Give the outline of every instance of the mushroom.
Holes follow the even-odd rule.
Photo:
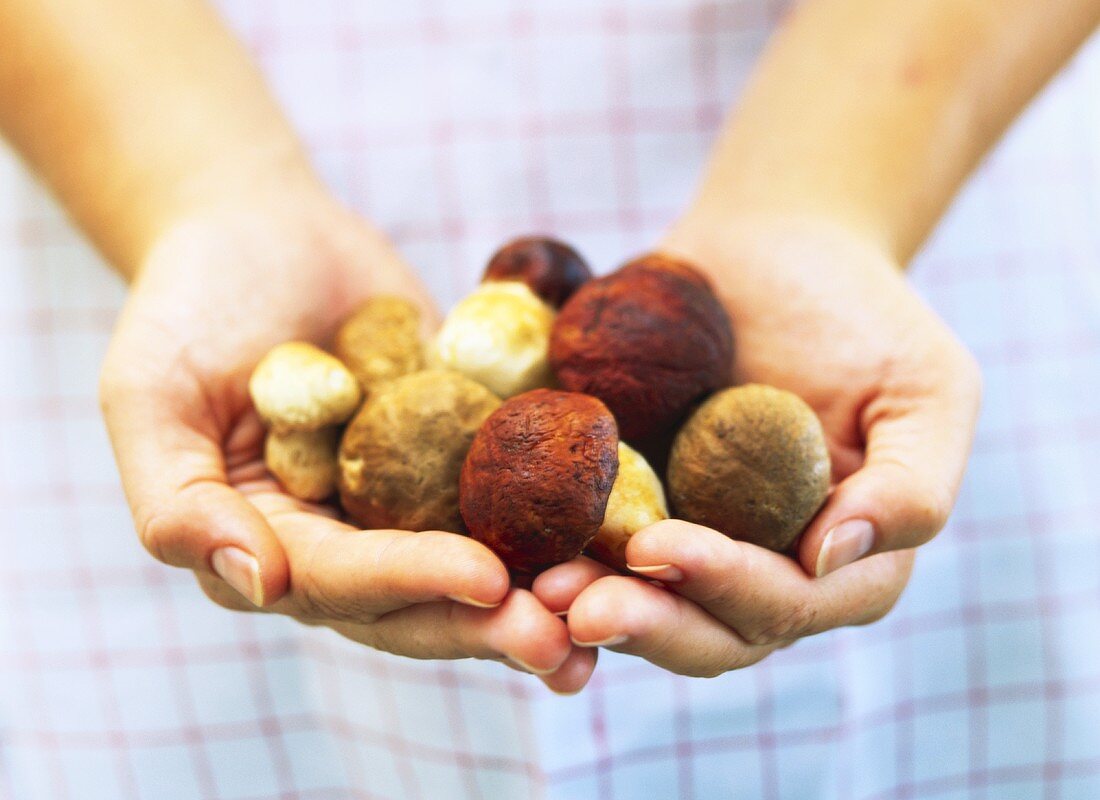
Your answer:
[[[421,312],[418,306],[406,299],[394,296],[378,296],[368,300],[343,322],[335,336],[333,346],[334,353],[356,377],[366,393],[374,383],[395,378],[422,369],[425,364],[421,336]]]
[[[339,493],[345,511],[359,524],[370,529],[435,530],[464,533],[458,499],[459,474],[468,449],[476,431],[501,401],[482,385],[453,371],[425,370],[374,385],[363,406],[344,432],[339,453]]]
[[[341,433],[337,427],[329,427],[314,431],[269,432],[265,441],[264,458],[266,466],[288,493],[300,499],[310,501],[320,501],[330,496],[335,490],[337,475],[337,447]]]
[[[830,484],[830,458],[823,429],[812,409],[794,393],[764,385],[750,384],[721,391],[702,404],[688,419],[673,442],[668,471],[669,496],[678,517],[718,530],[729,536],[781,552],[790,548],[827,498]]]
[[[461,471],[459,494],[461,513],[471,536],[491,548],[509,568],[523,572],[535,572],[578,555],[600,528],[618,468],[616,421],[601,401],[589,396],[540,388],[512,398],[490,415],[474,438]]]
[[[511,243],[498,252],[489,263],[482,284],[452,309],[437,334],[430,356],[433,365],[454,369],[483,384],[500,397],[507,398],[532,389],[553,385],[553,376],[548,363],[549,338],[555,315],[554,305],[572,293],[590,274],[586,265],[570,247],[550,239],[530,238]]]
[[[618,442],[619,470],[609,496],[601,526],[587,548],[591,555],[606,564],[619,568],[625,567],[627,562],[625,552],[628,541],[639,530],[670,517],[661,480],[643,456],[624,442]]]
[[[344,422],[354,413],[362,398],[360,386],[354,376],[339,360],[311,344],[303,342],[286,342],[271,349],[256,366],[249,381],[249,389],[255,408],[267,426],[280,433],[292,431],[314,431]]]
[[[550,362],[561,387],[590,394],[600,398],[614,414],[623,438],[632,441],[658,438],[674,426],[697,399],[732,382],[733,338],[729,319],[706,277],[689,264],[656,253],[630,262],[611,275],[586,283],[567,301],[559,313],[551,335]]]
[[[505,245],[494,254],[485,270],[482,281],[519,281],[524,283],[540,298],[555,308],[559,308],[581,285],[593,277],[588,265],[576,250],[562,242],[546,237],[522,237],[514,240]]]

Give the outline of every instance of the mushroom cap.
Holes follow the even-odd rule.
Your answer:
[[[702,404],[685,423],[673,443],[668,472],[669,495],[677,517],[718,530],[733,538],[746,541],[777,551],[785,551],[792,545],[827,498],[830,484],[830,459],[823,429],[812,409],[794,393],[768,386],[751,384],[721,391]]]
[[[704,276],[689,265],[662,255],[634,260],[614,274],[584,284],[561,309],[551,335],[550,362],[562,388],[591,394],[603,400],[615,415],[623,438],[632,441],[654,437],[671,428],[698,398],[729,384],[732,378],[733,340],[729,318]]]
[[[483,384],[500,397],[507,398],[532,389],[552,385],[553,378],[548,361],[549,338],[555,312],[523,283],[512,281],[495,281],[483,284],[456,305],[447,316],[437,335],[431,359],[438,366],[458,371]]]
[[[546,237],[535,236],[518,238],[506,244],[493,255],[484,273],[483,281],[519,281],[525,283],[534,293],[551,306],[558,308],[574,293],[579,286],[592,278],[590,267],[575,249],[560,241]]]
[[[278,431],[312,431],[344,422],[354,413],[362,398],[360,386],[354,376],[338,359],[309,343],[285,342],[271,349],[256,366],[250,378],[249,389],[256,410],[267,425]]]
[[[473,440],[461,472],[460,499],[462,515],[471,536],[491,548],[509,568],[523,572],[535,572],[578,555],[599,529],[618,469],[617,434],[614,418],[598,399],[580,394],[542,389],[524,393],[504,403],[486,421]]]
[[[429,370],[409,374],[377,385],[345,431],[339,451],[339,487],[342,504],[349,516],[365,528],[464,532],[458,502],[459,475],[466,452],[477,430],[501,401],[480,384],[453,371]]]
[[[633,534],[646,527],[669,517],[668,508],[661,480],[642,455],[623,442],[619,442],[618,449],[619,469],[608,500],[603,521],[595,537],[588,546],[588,551],[600,561],[619,568],[626,566],[626,545]]]
[[[333,344],[334,353],[356,377],[365,392],[377,381],[392,379],[422,369],[424,365],[423,347],[421,339],[422,314],[419,307],[407,299],[394,296],[378,296],[368,300],[346,319],[337,331]]]
[[[320,501],[330,496],[335,490],[337,478],[337,449],[341,433],[337,427],[329,427],[314,431],[291,431],[287,432],[269,431],[265,441],[264,458],[267,468],[290,495],[306,501]]]

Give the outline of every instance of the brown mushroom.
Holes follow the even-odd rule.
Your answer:
[[[501,401],[483,386],[453,371],[425,370],[377,384],[344,434],[339,453],[339,492],[344,509],[358,524],[370,529],[435,530],[464,533],[458,502],[459,472],[476,431]]]
[[[297,498],[308,501],[320,501],[332,495],[335,489],[337,476],[337,448],[341,431],[336,427],[329,427],[316,431],[291,431],[287,432],[269,431],[265,442],[264,460],[267,467],[287,492]]]
[[[609,276],[585,283],[561,309],[551,334],[550,363],[562,388],[591,394],[603,400],[616,417],[623,438],[632,441],[657,437],[672,428],[699,398],[730,383],[732,375],[733,341],[729,318],[704,275],[687,264],[662,255],[639,258]]]
[[[768,386],[751,384],[721,391],[697,408],[674,439],[668,471],[669,496],[675,513],[680,518],[716,529],[735,539],[747,541],[775,551],[787,551],[826,500],[830,484],[830,458],[822,426],[811,408],[794,393]]]
[[[484,273],[483,281],[519,281],[526,284],[540,299],[557,309],[584,283],[593,277],[590,268],[576,250],[562,242],[550,238],[535,236],[515,239],[504,246],[493,255]]]
[[[357,378],[364,391],[379,381],[392,379],[422,369],[424,365],[423,345],[421,339],[421,312],[418,306],[406,299],[394,296],[378,296],[368,300],[346,319],[336,333],[333,344],[334,353]]]
[[[600,400],[581,394],[542,389],[528,392],[506,402],[490,416],[474,438],[462,468],[459,493],[461,513],[471,536],[491,548],[511,570],[535,572],[578,555],[599,530],[618,470],[617,433],[614,418]]]

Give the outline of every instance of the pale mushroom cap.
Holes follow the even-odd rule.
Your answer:
[[[548,361],[549,339],[555,316],[553,309],[539,298],[524,284],[512,281],[486,282],[455,306],[445,320],[436,338],[430,358],[436,365],[456,370],[477,381],[502,398],[508,398],[529,390],[551,386],[554,381]]]
[[[603,522],[595,538],[589,546],[591,552],[602,560],[617,566],[626,565],[625,548],[631,536],[639,530],[669,517],[667,502],[661,481],[642,455],[623,442],[618,443],[619,470],[608,499]]]
[[[264,456],[266,466],[288,493],[300,499],[308,501],[320,501],[335,492],[338,468],[336,455],[341,431],[336,427],[329,427],[316,431],[269,432],[266,438]]]
[[[302,342],[287,342],[272,349],[255,368],[249,383],[250,394],[258,413],[268,426],[279,431],[312,431],[346,421],[358,408],[362,395],[358,381],[339,360],[313,345]]]

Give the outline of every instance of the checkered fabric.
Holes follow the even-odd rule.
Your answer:
[[[8,800],[498,798],[764,798],[768,800],[1100,798],[1100,218],[1100,41],[1094,41],[1058,78],[976,175],[913,270],[913,282],[977,354],[985,371],[986,401],[969,474],[954,519],[941,537],[923,549],[910,588],[897,609],[879,625],[809,639],[750,669],[708,681],[677,678],[629,657],[604,657],[588,691],[564,700],[496,664],[412,662],[378,654],[282,619],[231,614],[207,602],[188,575],[157,565],[137,546],[94,397],[97,369],[124,291],[10,154],[0,156],[0,749],[0,795]],[[602,270],[649,245],[688,198],[707,148],[784,4],[757,0],[557,0],[552,3],[495,0],[376,2],[229,0],[222,8],[261,63],[335,192],[388,231],[446,305],[471,288],[487,254],[505,237],[538,229],[573,240]]]

